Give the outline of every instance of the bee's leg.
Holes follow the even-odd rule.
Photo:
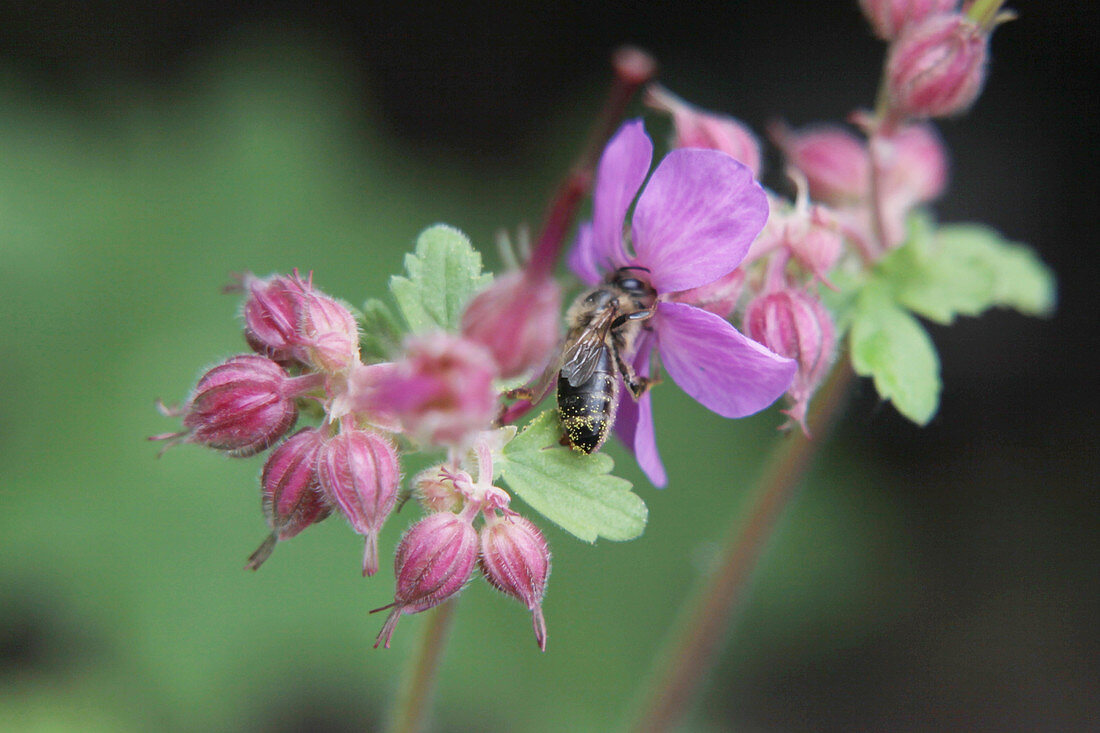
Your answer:
[[[532,405],[536,405],[543,401],[555,384],[560,368],[560,349],[554,351],[555,356],[549,359],[547,365],[538,376],[523,386],[518,388],[507,390],[503,393],[503,397],[510,400],[524,401]],[[511,408],[502,405],[496,423],[501,424],[505,416]]]
[[[641,376],[636,374],[632,365],[628,362],[624,360],[616,348],[615,353],[617,365],[620,372],[626,385],[631,392],[635,400],[639,399],[651,388],[657,384],[662,380],[656,373],[650,377]]]
[[[629,322],[636,321],[646,321],[654,316],[657,308],[653,307],[635,311],[618,316],[612,323],[610,328],[613,330],[617,329]]]

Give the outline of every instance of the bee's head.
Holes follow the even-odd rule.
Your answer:
[[[656,296],[656,291],[643,276],[651,271],[642,266],[627,266],[619,268],[610,275],[609,279],[610,283],[635,299],[649,299]]]

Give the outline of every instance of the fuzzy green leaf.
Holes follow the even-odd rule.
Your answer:
[[[483,273],[481,255],[473,248],[465,235],[452,227],[439,224],[428,228],[419,235],[414,253],[405,255],[406,276],[392,276],[390,282],[390,288],[411,331],[444,330],[455,331],[459,328],[462,312],[471,297],[489,285],[492,279],[491,274]]]
[[[556,410],[546,410],[504,448],[500,466],[503,479],[513,491],[535,510],[570,533],[587,542],[595,542],[598,537],[619,541],[632,539],[643,533],[648,513],[644,501],[633,492],[631,483],[609,474],[615,465],[610,457],[601,453],[586,455],[558,444],[561,434]]]
[[[906,245],[892,252],[879,263],[876,275],[890,287],[899,303],[935,322],[949,324],[958,316],[976,316],[993,306],[1011,307],[1031,315],[1048,315],[1055,303],[1055,282],[1053,274],[1027,247],[1006,241],[996,231],[980,225],[947,225],[935,232],[926,220],[922,226],[911,227],[911,236]]]
[[[850,337],[852,366],[857,374],[872,377],[880,397],[891,401],[899,412],[917,424],[924,425],[933,417],[938,408],[941,386],[938,355],[928,334],[914,317],[896,305],[880,285],[875,284],[867,287],[861,295],[852,323]]]
[[[399,349],[402,339],[402,329],[396,317],[384,302],[372,298],[365,302],[358,318],[363,330],[360,342],[362,356],[367,360],[390,360]]]

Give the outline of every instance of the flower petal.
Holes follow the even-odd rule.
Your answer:
[[[637,263],[650,269],[650,281],[659,292],[666,293],[689,289],[713,282],[738,266],[767,220],[769,208],[766,195],[748,168],[722,152],[699,149],[677,149],[667,155],[653,174],[638,201],[633,217],[633,243]]]
[[[592,286],[597,285],[602,279],[597,265],[592,223],[587,221],[579,226],[575,242],[567,257],[567,266],[585,283]]]
[[[797,368],[797,361],[781,357],[740,333],[728,322],[713,314],[694,307],[678,303],[661,302],[652,321],[656,332],[662,362],[673,380],[697,401],[718,414],[730,418],[744,417],[766,408],[787,391]]]
[[[623,392],[616,417],[615,430],[616,434],[634,453],[640,467],[655,487],[662,488],[667,484],[667,476],[656,445],[651,399],[648,392],[635,402],[625,386],[621,385]],[[636,373],[648,376],[652,344],[642,344],[633,363]]]
[[[627,261],[622,242],[622,237],[626,214],[648,172],[652,159],[653,145],[645,132],[643,123],[640,119],[625,123],[610,141],[604,151],[598,164],[593,195],[593,224],[595,260],[600,267],[610,270],[626,265]]]

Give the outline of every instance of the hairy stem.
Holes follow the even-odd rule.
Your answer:
[[[703,583],[693,601],[685,607],[681,620],[642,696],[635,701],[637,715],[630,723],[629,731],[670,731],[682,720],[719,652],[738,606],[751,580],[753,571],[783,511],[790,502],[800,482],[844,402],[853,374],[847,358],[843,358],[833,369],[826,383],[820,388],[808,419],[812,440],[796,429],[776,446],[759,479],[747,514],[734,516],[716,566]]]
[[[457,599],[451,599],[427,612],[426,624],[421,632],[417,648],[406,670],[392,708],[386,730],[390,733],[419,733],[423,728],[431,706],[435,680],[449,632]]]
[[[602,110],[593,127],[586,145],[567,178],[559,188],[550,205],[545,222],[525,271],[532,280],[547,277],[556,265],[564,245],[566,236],[591,185],[597,163],[605,145],[618,128],[630,102],[638,90],[652,79],[656,72],[656,62],[645,52],[632,47],[622,47],[612,57],[614,77]]]

